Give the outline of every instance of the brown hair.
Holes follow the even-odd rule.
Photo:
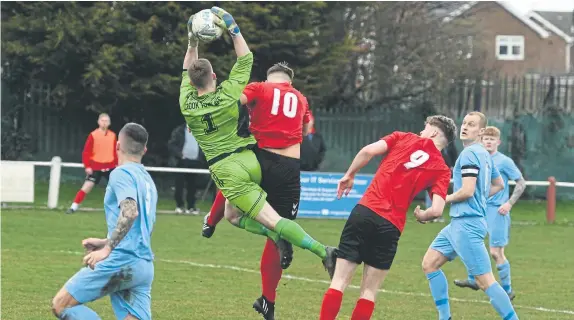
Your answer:
[[[146,129],[141,125],[136,123],[127,123],[120,131],[119,135],[123,137],[122,142],[124,143],[119,146],[126,153],[132,155],[136,155],[140,156],[144,154],[148,139],[148,133]]]
[[[453,142],[457,134],[457,128],[455,123],[452,119],[442,115],[435,115],[433,116],[429,116],[424,123],[436,127],[442,131],[448,143]]]
[[[497,128],[493,126],[487,126],[484,131],[483,136],[493,136],[497,138],[500,138],[501,134],[500,130]]]
[[[473,111],[467,114],[468,115],[475,115],[479,117],[480,118],[479,125],[480,128],[485,128],[487,125],[487,120],[486,116],[482,113],[477,111]]]
[[[205,89],[208,85],[211,80],[212,80],[211,76],[212,72],[212,67],[208,59],[198,59],[193,61],[188,69],[188,74],[191,81],[192,85],[199,89]]]
[[[270,68],[269,68],[267,72],[267,76],[268,76],[273,73],[280,72],[281,72],[289,76],[290,80],[293,80],[294,76],[294,72],[293,69],[289,68],[287,62],[279,62],[281,63],[277,63]]]

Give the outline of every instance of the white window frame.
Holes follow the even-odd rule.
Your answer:
[[[513,60],[515,61],[520,60],[524,60],[525,45],[525,41],[524,36],[514,35],[497,35],[495,43],[496,44],[495,49],[495,53],[497,60]],[[500,48],[503,44],[508,47],[507,54],[500,54]],[[520,54],[516,55],[512,53],[512,47],[517,45],[520,49]]]

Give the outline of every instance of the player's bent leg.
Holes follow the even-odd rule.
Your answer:
[[[83,201],[86,195],[91,192],[95,184],[94,180],[92,176],[90,176],[86,178],[86,179],[80,190],[77,193],[72,204],[68,210],[65,212],[69,214],[73,213],[78,210],[78,209],[80,205]]]
[[[310,251],[322,259],[324,267],[328,271],[330,278],[332,278],[335,270],[336,260],[336,253],[335,248],[328,247],[317,241],[305,232],[296,222],[280,217],[276,211],[265,201],[262,209],[256,217],[257,221],[266,226],[273,229],[279,236],[294,245],[300,248],[309,250]]]
[[[338,258],[337,261],[335,270],[333,278],[331,282],[330,288],[343,292],[346,291],[345,290],[351,282],[358,264],[358,263],[344,259]]]
[[[273,231],[268,229],[258,222],[252,219],[247,216],[241,214],[240,210],[231,204],[228,200],[225,207],[225,218],[233,225],[241,229],[243,229],[251,233],[265,236],[271,239],[275,242],[279,241],[279,235]]]
[[[356,304],[355,308],[352,313],[351,320],[367,320],[371,319],[374,310],[376,295],[388,273],[388,270],[378,268],[365,264],[363,273],[363,277],[361,287],[360,297]]]
[[[490,235],[489,241],[490,253],[496,264],[500,279],[500,283],[505,291],[507,292],[511,299],[514,299],[515,295],[512,290],[511,284],[510,265],[504,253],[504,248],[509,244],[509,236],[511,221],[509,215],[502,215],[497,212],[497,208],[489,208],[488,214],[490,214],[488,222],[489,233]]]
[[[324,296],[321,308],[320,316],[320,320],[335,320],[338,314],[342,303],[343,293],[350,283],[357,267],[358,263],[344,259],[337,259],[335,271],[329,288]]]
[[[125,268],[123,274],[116,273],[116,278],[111,285],[107,285],[107,289],[109,293],[112,306],[117,319],[127,319],[152,320],[151,307],[151,290],[154,277],[154,269],[153,262],[140,259],[138,259]]]
[[[254,153],[248,150],[230,156],[226,159],[216,163],[210,167],[213,179],[218,182],[219,187],[225,197],[246,216],[255,220],[268,229],[276,232],[280,237],[301,248],[310,250],[321,258],[331,277],[335,264],[335,251],[333,247],[329,249],[309,236],[297,223],[280,217],[276,211],[266,202],[266,193],[258,184],[261,180],[261,169]],[[247,226],[250,222],[245,221]]]
[[[504,247],[490,247],[489,250],[490,255],[492,258],[496,263],[497,264],[502,264],[506,259],[505,255],[504,254]]]
[[[92,280],[98,277],[88,272],[89,268],[83,268],[75,275],[61,288],[52,301],[52,311],[55,316],[60,319],[79,320],[79,319],[94,320],[102,319],[94,311],[81,304],[101,298],[100,290],[93,290],[89,284]],[[84,286],[86,290],[79,290]]]
[[[445,263],[454,259],[457,255],[452,244],[451,223],[441,230],[423,257],[422,268],[429,283],[430,290],[436,306],[439,316],[439,320],[447,320],[451,318],[448,290],[448,283],[444,272],[440,269]]]
[[[90,180],[85,180],[81,188],[81,190],[88,194],[92,191],[94,186],[95,186],[95,182]]]
[[[491,303],[502,319],[509,320],[518,319],[509,297],[502,287],[496,281],[492,272],[490,257],[485,245],[484,238],[487,232],[485,223],[478,218],[466,218],[458,221],[452,236],[457,249],[457,252],[468,271],[468,274],[474,276],[477,284],[490,298]]]
[[[506,292],[509,296],[512,301],[516,296],[512,289],[511,285],[511,281],[510,264],[506,257],[504,253],[504,247],[498,247],[492,248],[491,246],[490,251],[491,255],[495,261],[499,276],[501,285]]]
[[[476,276],[475,275],[476,282],[479,286],[490,298],[490,302],[502,319],[507,320],[517,320],[518,317],[513,307],[509,296],[499,283],[496,281],[492,272],[488,272],[488,273]]]
[[[434,249],[429,248],[423,259],[422,267],[427,279],[429,282],[430,291],[435,303],[435,305],[439,314],[439,320],[447,320],[451,318],[448,290],[448,283],[444,272],[440,269],[449,259],[442,253]]]
[[[260,263],[260,269],[262,280],[262,295],[253,303],[253,307],[258,313],[262,314],[265,319],[274,319],[276,292],[279,283],[282,275],[281,259],[277,248],[274,241],[267,239]]]
[[[216,226],[224,216],[225,206],[226,199],[225,198],[220,190],[218,190],[215,199],[209,212],[204,218],[204,222],[202,228],[202,236],[209,238],[213,235]]]

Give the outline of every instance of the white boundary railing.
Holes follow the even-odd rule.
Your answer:
[[[61,176],[61,167],[72,168],[84,168],[83,164],[81,163],[62,162],[61,158],[57,156],[54,156],[51,161],[1,161],[2,164],[17,163],[25,163],[37,166],[51,167],[50,172],[50,176],[47,207],[51,209],[56,208],[58,204],[58,200]],[[556,192],[555,187],[563,187],[574,188],[574,182],[557,182],[553,177],[549,177],[548,181],[526,181],[526,186],[537,186],[548,187],[547,196],[548,203],[547,214],[548,220],[554,220],[556,196],[555,195]],[[152,172],[190,173],[209,174],[209,170],[205,169],[172,168],[166,167],[146,167],[146,170]],[[321,172],[323,174],[339,174],[341,173]],[[509,184],[514,185],[515,181],[509,181]]]

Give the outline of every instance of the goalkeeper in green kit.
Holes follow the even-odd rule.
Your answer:
[[[183,72],[179,98],[180,108],[189,128],[206,156],[212,178],[227,200],[225,211],[238,209],[242,216],[236,226],[253,233],[267,236],[275,240],[282,238],[296,246],[309,250],[321,258],[331,278],[335,269],[336,257],[335,248],[327,247],[313,239],[295,222],[281,217],[266,201],[266,193],[259,185],[262,177],[260,165],[252,149],[257,143],[248,130],[248,113],[241,112],[240,97],[249,80],[253,63],[253,57],[232,15],[220,8],[214,6],[211,10],[216,17],[216,23],[231,35],[237,56],[237,60],[229,75],[229,79],[217,86],[215,74],[209,61],[198,57],[198,39],[191,31],[192,16],[188,22],[188,31],[189,43],[183,66]]]

